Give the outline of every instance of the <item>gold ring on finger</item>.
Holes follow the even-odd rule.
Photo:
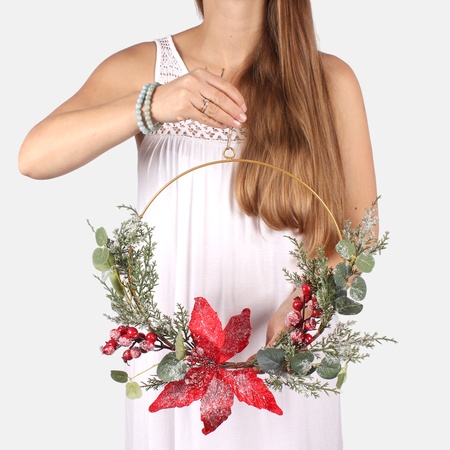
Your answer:
[[[210,101],[209,99],[205,98],[204,97],[204,101],[202,106],[200,110],[202,112],[200,113],[205,113],[205,112]]]

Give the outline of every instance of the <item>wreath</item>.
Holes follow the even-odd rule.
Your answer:
[[[290,253],[295,258],[298,273],[282,269],[285,277],[302,294],[293,300],[292,307],[285,320],[287,328],[270,348],[261,348],[250,361],[230,362],[230,358],[239,353],[248,345],[251,333],[250,312],[248,308],[229,319],[227,325],[223,328],[220,318],[205,298],[196,297],[192,313],[179,304],[172,316],[163,314],[154,298],[154,291],[158,281],[154,252],[153,229],[133,207],[120,204],[131,216],[109,235],[103,227],[96,229],[89,224],[94,232],[97,245],[92,256],[94,266],[102,275],[95,275],[105,289],[114,315],[104,315],[117,326],[111,330],[109,338],[101,347],[101,354],[110,355],[120,352],[123,362],[128,366],[130,360],[143,357],[150,352],[163,352],[155,373],[149,374],[146,380],[139,383],[134,380],[143,373],[131,375],[125,370],[111,370],[111,379],[126,385],[126,396],[131,399],[141,398],[143,389],[163,389],[149,408],[150,413],[167,408],[184,407],[199,399],[204,434],[211,433],[229,417],[234,398],[249,405],[281,415],[282,411],[277,404],[272,391],[280,391],[285,387],[305,396],[319,397],[322,393],[338,394],[347,376],[348,363],[359,363],[369,356],[368,350],[379,344],[396,340],[373,333],[364,333],[354,330],[355,320],[340,321],[332,330],[325,334],[334,316],[355,316],[362,311],[367,288],[363,275],[372,271],[375,265],[375,256],[387,247],[389,232],[377,239],[373,230],[377,223],[377,198],[366,212],[360,224],[355,227],[348,221],[339,233],[340,239],[335,249],[343,260],[335,268],[330,267],[323,247],[319,247],[315,257],[309,257],[301,241],[289,236],[293,249]],[[180,175],[165,186],[158,194]]]

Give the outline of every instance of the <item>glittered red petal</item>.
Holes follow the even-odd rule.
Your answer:
[[[164,409],[176,407],[182,407],[190,405],[194,401],[199,400],[204,395],[213,376],[214,372],[203,367],[189,370],[184,379],[168,383],[160,394],[150,406],[148,411],[155,412]]]
[[[197,297],[195,300],[195,304],[191,316],[189,326],[195,345],[204,350],[206,356],[216,361],[218,360],[222,346],[224,342],[225,336],[222,326],[217,313],[212,309],[207,300],[201,297]]]
[[[224,362],[243,350],[248,344],[251,333],[250,316],[250,310],[246,307],[241,314],[231,317],[227,325],[224,330],[225,338],[220,357],[219,363]]]
[[[231,386],[224,380],[219,375],[212,379],[205,394],[201,400],[201,419],[205,425],[202,431],[205,435],[210,433],[213,431],[227,419],[231,413],[231,407],[234,401],[234,395]]]
[[[264,382],[256,373],[253,369],[242,369],[240,370],[227,371],[227,380],[233,388],[233,391],[238,400],[246,403],[259,409],[265,409],[279,415],[283,414],[282,410],[278,406],[274,397]]]

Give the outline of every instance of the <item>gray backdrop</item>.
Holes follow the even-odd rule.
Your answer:
[[[102,316],[110,307],[89,263],[95,243],[85,219],[111,229],[124,217],[115,209],[119,203],[134,204],[136,183],[136,154],[133,140],[121,145],[87,166],[58,180],[34,181],[21,176],[17,170],[17,150],[29,129],[79,88],[97,64],[109,55],[132,44],[175,33],[198,23],[193,0],[76,1],[7,2],[1,17],[1,126],[3,143],[0,158],[2,256],[1,335],[0,407],[2,415],[0,447],[9,450],[124,449],[124,395],[122,387],[109,379],[109,370],[120,366],[120,360],[100,356],[98,349],[112,325]],[[444,268],[447,262],[448,182],[446,153],[449,149],[448,136],[448,29],[443,0],[388,0],[370,1],[352,0],[314,0],[314,8],[321,50],[341,57],[353,67],[363,88],[370,125],[380,194],[381,229],[391,231],[391,242],[368,279],[369,292],[363,313],[357,317],[359,328],[398,338],[399,345],[385,344],[376,348],[363,364],[349,366],[349,378],[342,394],[345,450],[447,448],[446,429],[448,422],[437,408],[448,405],[446,328],[450,302]]]

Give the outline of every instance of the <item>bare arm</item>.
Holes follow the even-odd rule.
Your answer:
[[[367,209],[377,197],[376,182],[372,151],[367,120],[363,98],[358,81],[351,68],[342,61],[332,55],[324,55],[324,66],[330,81],[331,93],[335,116],[346,185],[345,199],[346,207],[346,219],[350,220],[354,226],[359,224]],[[271,345],[276,339],[279,333],[286,329],[285,320],[286,314],[292,310],[292,302],[295,297],[302,294],[296,289],[280,306],[269,322],[267,332],[267,344]],[[334,266],[342,261],[337,254],[329,255],[329,265]],[[379,230],[374,230],[377,234]]]
[[[372,150],[366,113],[362,94],[358,81],[351,68],[341,60],[330,55],[325,55],[325,67],[328,71],[331,84],[331,92],[334,109],[346,187],[345,197],[346,211],[346,217],[356,226],[361,220],[365,214],[365,210],[370,207],[377,196],[376,181]]]
[[[140,44],[117,53],[111,56],[98,66],[79,91],[33,128],[26,137],[19,152],[19,170],[25,175],[40,179],[56,177],[76,169],[89,162],[111,148],[137,134],[138,130],[134,112],[135,102],[142,86],[154,72],[151,65],[154,58],[154,50],[150,44]]]
[[[137,124],[135,109],[137,97],[144,84],[154,81],[154,64],[156,53],[155,43],[144,43],[123,50],[111,56],[98,66],[79,91],[33,128],[26,137],[19,152],[19,169],[23,174],[33,178],[42,179],[60,176],[81,167],[117,145],[134,136],[142,140]],[[213,126],[223,127],[228,126],[238,127],[246,120],[244,99],[239,92],[231,83],[203,69],[196,69],[189,73],[156,89],[152,103],[151,113],[155,121],[166,122],[174,122],[189,118]],[[199,111],[205,98],[211,99],[213,103],[203,114]]]

